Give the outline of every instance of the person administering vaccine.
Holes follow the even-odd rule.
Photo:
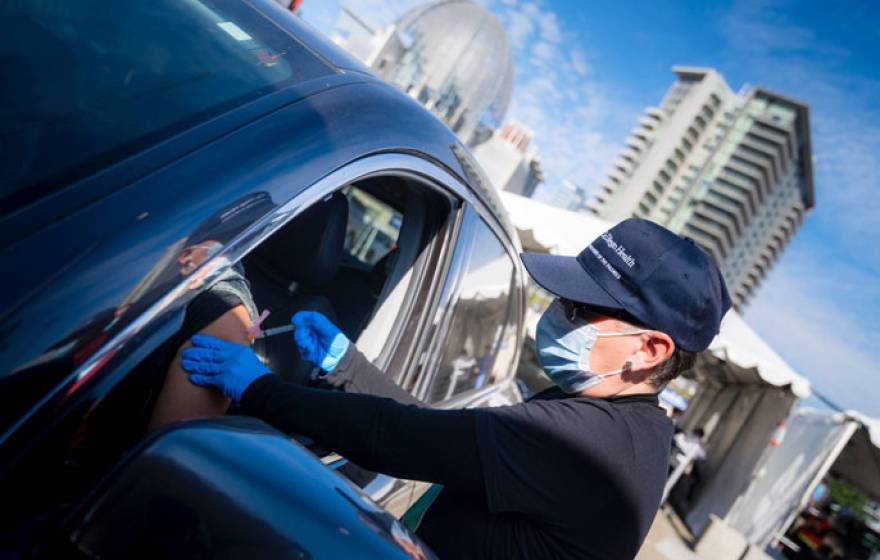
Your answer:
[[[248,347],[203,336],[193,337],[193,346],[183,353],[183,366],[194,384],[218,389],[240,404],[242,412],[262,419],[285,432],[305,434],[368,469],[399,477],[443,484],[442,490],[423,518],[417,534],[443,559],[573,558],[624,559],[635,557],[656,513],[666,478],[673,426],[659,406],[657,393],[672,379],[693,365],[696,354],[708,347],[731,303],[717,264],[695,244],[649,221],[629,219],[608,230],[575,257],[523,253],[523,263],[536,282],[557,297],[538,321],[535,346],[542,367],[555,386],[518,405],[490,408],[439,410],[424,407],[373,366],[328,319],[314,312],[294,315],[295,339],[303,357],[323,370],[326,381],[346,391],[331,391],[289,384],[272,374]]]

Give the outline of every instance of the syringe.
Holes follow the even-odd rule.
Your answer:
[[[281,326],[262,330],[255,337],[255,339],[260,339],[292,331],[296,328],[291,324]]]

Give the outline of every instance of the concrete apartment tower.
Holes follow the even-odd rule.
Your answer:
[[[505,124],[503,128],[495,130],[490,138],[473,149],[474,156],[482,166],[490,180],[496,188],[526,197],[531,197],[544,178],[540,158],[535,150],[530,150],[529,146],[535,134],[521,123],[512,121]]]
[[[610,172],[588,204],[590,212],[613,222],[632,216],[650,219],[694,240],[717,260],[727,283],[735,308],[742,309],[801,225],[805,215],[814,205],[808,105],[760,88],[746,88],[734,94],[719,73],[707,68],[673,67],[677,79],[659,106],[647,108]]]

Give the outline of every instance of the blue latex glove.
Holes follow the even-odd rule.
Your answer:
[[[182,368],[190,373],[190,381],[196,385],[218,389],[237,403],[251,383],[260,377],[273,373],[259,360],[250,347],[204,335],[194,335],[192,339],[192,347],[185,349],[182,356]]]
[[[327,317],[320,313],[312,311],[302,311],[297,313],[292,317],[291,321],[295,328],[294,338],[302,358],[311,363],[316,365],[326,372],[332,372],[342,359],[350,346],[350,342],[347,338]]]

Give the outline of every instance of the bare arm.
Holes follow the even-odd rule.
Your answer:
[[[188,375],[181,366],[181,356],[184,349],[191,345],[188,340],[178,350],[168,369],[166,376],[149,424],[149,431],[153,431],[175,421],[204,417],[218,416],[224,414],[229,406],[230,400],[219,392],[206,388],[199,387],[189,382]],[[200,333],[230,341],[248,345],[252,342],[252,335],[247,332],[252,323],[246,309],[242,304],[227,311],[219,318],[200,331]]]

